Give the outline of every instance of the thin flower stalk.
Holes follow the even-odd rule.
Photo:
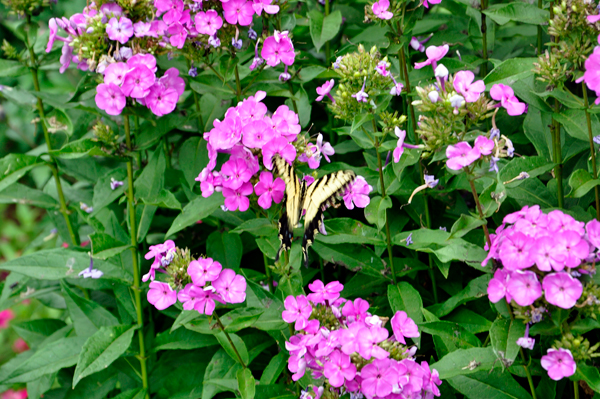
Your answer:
[[[243,360],[230,336],[226,330],[225,332],[225,327],[222,322],[217,313],[218,312],[214,312],[213,315],[214,315],[221,330],[225,335],[238,359],[239,363],[241,364],[244,369],[248,367],[247,366]]]
[[[590,148],[590,153],[592,164],[593,179],[597,179],[598,177],[595,149],[593,138],[593,133],[591,123],[591,117],[589,111],[589,102],[587,92],[587,88],[585,84],[586,83],[582,83],[584,103],[586,119],[589,140]],[[596,215],[596,219],[600,221],[600,187],[596,185],[594,188],[595,193]]]

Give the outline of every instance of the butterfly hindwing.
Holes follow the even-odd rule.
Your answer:
[[[282,251],[290,249],[293,236],[293,230],[299,222],[301,211],[301,201],[304,185],[301,185],[296,175],[293,167],[285,160],[279,156],[275,156],[274,161],[274,165],[278,175],[283,179],[285,183],[284,212],[279,222],[279,237],[281,244],[276,257],[277,262]]]

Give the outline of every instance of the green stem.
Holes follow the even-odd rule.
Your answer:
[[[225,335],[229,342],[238,359],[238,360],[244,369],[248,367],[247,366],[242,359],[239,353],[230,336],[225,329],[225,328],[218,315],[216,311],[212,313],[215,317],[220,328]]]
[[[320,270],[321,280],[324,284],[325,282],[325,277],[324,264],[323,259],[319,257]]]
[[[524,352],[522,348],[519,348],[521,358],[523,363],[522,367],[524,368],[527,379],[529,384],[531,395],[532,395],[532,399],[537,399],[536,394],[535,388],[533,382],[531,374],[527,365],[528,364],[526,360]],[[505,302],[512,322],[516,321],[515,320],[513,312],[509,302],[505,300]]]
[[[406,61],[406,57],[404,47],[403,45],[400,49],[400,59],[402,70],[404,75],[405,81],[406,94],[405,99],[408,105],[411,122],[411,129],[409,129],[409,134],[412,133],[412,140],[418,144],[418,138],[416,134],[416,120],[414,108],[410,99],[410,95],[412,90],[409,78],[408,69]]]
[[[194,97],[196,112],[197,114],[198,130],[199,134],[204,132],[204,123],[203,118],[201,112],[200,104],[199,100],[198,95],[195,91],[192,90]]]
[[[242,93],[240,77],[239,76],[238,65],[236,64],[235,68],[236,88],[236,94],[238,102],[241,100],[241,93]]]
[[[263,252],[263,259],[265,268],[265,272],[267,277],[269,292],[274,293],[273,277],[272,276],[270,268],[268,264],[268,260],[265,254]]]
[[[574,399],[579,399],[579,388],[578,381],[573,381],[574,393]]]
[[[482,43],[483,56],[484,62],[481,68],[484,78],[487,74],[488,53],[487,48],[487,33],[486,14],[483,13],[487,8],[487,0],[481,0],[481,21]]]
[[[298,109],[297,104],[294,98],[294,92],[292,83],[290,78],[288,81],[289,90],[292,97],[291,97],[293,108],[295,113],[298,114]]]
[[[70,213],[68,210],[61,183],[58,169],[58,165],[55,158],[51,153],[52,149],[51,141],[46,123],[44,108],[42,100],[38,96],[36,105],[40,118],[40,122],[43,132],[45,141],[48,149],[48,153],[50,160],[50,168],[56,184],[56,187],[59,199],[60,211],[65,220],[71,241],[72,245],[79,246],[80,244],[79,236],[74,227],[70,219]],[[31,62],[30,70],[32,74],[34,89],[37,92],[41,92],[38,76],[38,70],[36,58],[33,48],[29,45],[28,32],[25,32],[25,44],[29,51]],[[30,16],[28,14],[27,19],[28,26],[31,26]]]
[[[593,176],[594,180],[598,178],[595,149],[591,122],[591,117],[589,111],[589,103],[586,84],[582,83],[584,103],[588,133],[590,148],[590,153],[592,162]],[[596,215],[597,220],[600,220],[600,187],[596,185],[595,190]]]
[[[328,40],[325,44],[325,65],[329,64],[330,56],[330,44]],[[325,10],[324,8],[325,13],[325,17],[327,17],[330,13],[330,0],[325,0]]]
[[[381,188],[382,200],[386,198],[385,184],[384,180],[382,159],[379,150],[380,144],[377,135],[377,125],[375,119],[373,119],[372,122],[374,134],[374,143],[377,156],[378,165],[380,181]],[[392,250],[391,236],[388,217],[386,208],[385,215],[386,238],[387,244],[388,256],[390,264],[391,271],[394,284],[397,284],[397,279],[394,266]]]
[[[171,168],[171,155],[167,138],[165,134],[162,139],[163,147],[165,154],[166,160],[166,164],[167,168]]]
[[[133,279],[133,292],[135,301],[137,318],[139,345],[140,350],[139,357],[141,368],[142,380],[143,388],[146,389],[146,399],[149,399],[148,388],[148,377],[145,348],[145,343],[143,333],[143,320],[140,285],[140,273],[138,259],[138,250],[134,191],[133,176],[133,162],[130,157],[127,162],[127,171],[128,181],[127,198],[129,215],[132,259]],[[124,115],[124,126],[127,148],[131,153],[133,150],[129,121],[128,115]]]
[[[140,134],[140,129],[139,118],[136,114],[136,116],[134,116],[134,124],[136,136],[138,134]],[[139,169],[141,170],[142,168],[142,156],[140,152],[136,152],[136,160],[138,168]]]
[[[485,238],[489,248],[491,248],[491,241],[488,228],[487,227],[487,220],[484,215],[480,201],[475,187],[474,182],[472,179],[468,178],[472,194],[476,203],[476,206],[481,220],[485,222],[482,227],[484,232]]]
[[[557,190],[558,204],[559,208],[564,208],[563,177],[563,164],[562,159],[561,136],[561,130],[560,123],[556,119],[552,118],[552,143],[553,147],[554,161],[556,165],[554,169],[554,173],[557,181]],[[554,113],[558,115],[559,109],[559,103],[557,99],[554,99]]]
[[[225,85],[232,91],[232,93],[237,95],[237,92],[224,78],[213,66],[206,64],[208,67],[223,83]]]
[[[537,52],[538,56],[542,54],[543,47],[542,38],[542,33],[543,33],[541,25],[537,25]],[[543,9],[543,0],[538,0],[538,7],[540,10]]]

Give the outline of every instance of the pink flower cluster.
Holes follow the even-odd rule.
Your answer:
[[[313,387],[312,392],[305,392],[301,398],[319,399],[325,389],[341,394],[349,391],[353,397],[400,399],[410,397],[431,397],[440,395],[439,386],[441,381],[436,370],[431,370],[427,362],[417,363],[413,358],[417,347],[407,348],[405,337],[419,337],[418,325],[402,311],[398,311],[391,320],[392,337],[379,317],[368,312],[370,303],[359,298],[352,301],[339,297],[344,286],[336,281],[325,285],[319,279],[308,285],[312,292],[307,296],[288,296],[284,302],[286,310],[281,314],[285,322],[293,323],[297,332],[285,345],[290,354],[287,367],[293,374],[292,379],[298,381],[309,368],[314,379],[325,378],[325,387]]]
[[[600,104],[600,46],[596,46],[592,54],[587,59],[584,64],[585,68],[585,74],[575,82],[579,83],[584,80],[589,89],[595,91],[597,97],[595,101],[596,105]],[[600,19],[600,15],[587,16],[590,23],[597,23]],[[600,35],[597,40],[600,44]]]
[[[266,96],[266,92],[258,91],[255,95],[243,100],[236,106],[228,109],[222,121],[217,119],[213,123],[213,130],[204,134],[209,154],[209,162],[196,179],[200,184],[203,197],[210,197],[215,191],[223,193],[226,208],[231,211],[246,211],[250,204],[249,196],[254,193],[259,196],[258,205],[265,209],[270,208],[273,202],[278,203],[282,201],[286,185],[281,178],[272,176],[273,158],[277,155],[291,164],[296,161],[308,163],[309,168],[317,169],[323,157],[329,162],[329,156],[335,153],[331,145],[323,141],[323,136],[319,134],[315,143],[305,143],[304,152],[298,155],[296,145],[300,145],[297,139],[301,129],[298,115],[283,104],[269,117],[267,107],[262,101]],[[352,202],[360,207],[369,201],[364,178],[362,182],[355,182],[348,190],[346,204],[352,209]],[[222,166],[220,171],[215,171],[219,152],[229,154],[229,158]],[[251,180],[259,175],[258,181],[253,185]]]
[[[95,100],[98,107],[104,110],[110,115],[119,115],[125,107],[127,97],[134,99],[139,103],[146,106],[157,116],[161,116],[171,113],[175,108],[180,97],[185,89],[185,80],[179,76],[179,71],[175,68],[169,68],[161,78],[156,77],[156,58],[150,54],[137,54],[123,62],[118,62],[108,65],[103,71],[104,83],[98,85]]]
[[[486,156],[491,155],[495,146],[495,141],[483,136],[478,136],[473,147],[467,142],[460,142],[455,145],[448,146],[446,150],[446,155],[448,159],[446,164],[449,169],[454,170],[459,170],[470,165],[476,161],[482,156]]]
[[[147,296],[148,302],[155,306],[158,310],[164,310],[179,301],[183,304],[183,310],[195,310],[202,314],[212,315],[216,305],[215,301],[222,303],[241,303],[245,301],[246,295],[246,281],[244,277],[235,273],[233,269],[223,269],[221,264],[211,258],[203,258],[191,261],[187,268],[187,272],[192,282],[187,284],[178,292],[167,283],[154,280],[154,274],[156,270],[164,272],[161,267],[167,267],[173,259],[176,249],[173,241],[169,240],[162,244],[152,246],[146,255],[146,259],[155,258],[149,274],[143,277],[143,281],[147,281],[149,275],[152,280]]]
[[[493,237],[487,258],[481,263],[485,266],[491,258],[500,261],[503,267],[497,270],[488,287],[488,294],[491,301],[495,303],[505,297],[508,302],[513,301],[521,306],[529,306],[543,296],[547,303],[565,309],[570,309],[576,304],[583,292],[583,286],[578,277],[590,273],[587,264],[596,260],[596,251],[600,246],[600,222],[593,220],[586,225],[559,210],[554,210],[547,214],[543,213],[538,205],[530,207],[526,206],[520,211],[507,215]]]

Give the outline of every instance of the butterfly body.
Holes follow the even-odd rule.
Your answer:
[[[305,181],[298,178],[293,167],[283,158],[276,156],[274,160],[274,165],[278,174],[284,181],[286,185],[285,194],[285,210],[279,222],[279,237],[281,244],[276,259],[278,259],[282,251],[290,249],[293,236],[293,230],[298,224],[304,212],[304,232],[302,246],[305,264],[308,265],[308,247],[312,244],[322,225],[323,213],[329,206],[335,206],[338,196],[342,195],[347,187],[355,180],[356,176],[354,172],[349,170],[335,172],[318,179],[308,186]]]

